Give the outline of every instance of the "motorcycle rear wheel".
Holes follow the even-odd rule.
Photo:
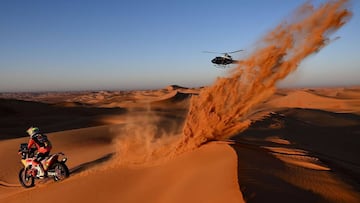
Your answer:
[[[34,183],[35,181],[33,176],[29,174],[30,168],[22,168],[19,172],[19,180],[22,186],[26,188],[29,188],[34,186]]]
[[[60,181],[66,179],[68,176],[69,178],[69,171],[68,167],[63,163],[60,162],[53,164],[52,171],[53,169],[56,175],[54,177],[54,181]]]

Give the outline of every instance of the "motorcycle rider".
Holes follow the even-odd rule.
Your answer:
[[[49,155],[52,148],[51,142],[50,142],[45,134],[41,133],[38,127],[30,127],[26,132],[29,134],[30,138],[28,144],[28,150],[30,150],[33,145],[35,145],[37,149],[37,153],[34,160],[34,167],[38,169],[39,171],[39,176],[40,178],[44,178],[45,174],[44,168],[41,162],[43,160]]]

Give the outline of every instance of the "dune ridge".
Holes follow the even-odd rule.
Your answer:
[[[353,113],[360,114],[360,105],[355,105],[360,103],[360,97],[353,93],[350,93],[344,90],[333,89],[332,91],[321,89],[316,91],[314,90],[303,89],[289,92],[282,96],[278,96],[266,104],[274,108],[280,107],[283,108],[296,108],[319,109],[333,112],[344,113]],[[334,96],[329,96],[330,92],[333,92]],[[346,97],[342,96],[346,93]]]

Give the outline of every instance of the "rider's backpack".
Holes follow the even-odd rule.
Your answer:
[[[39,134],[41,133],[37,134],[33,136],[33,140],[41,147],[51,147],[51,143],[45,134]]]

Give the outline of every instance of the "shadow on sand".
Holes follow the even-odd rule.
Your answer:
[[[238,181],[240,189],[246,202],[254,203],[259,202],[313,202],[326,202],[321,196],[316,194],[309,190],[305,190],[283,180],[279,175],[282,173],[289,173],[288,169],[283,162],[271,155],[268,150],[264,149],[259,146],[243,143],[239,140],[230,146],[236,151],[238,159]]]
[[[110,153],[102,157],[95,160],[84,163],[70,169],[70,174],[72,175],[80,173],[93,167],[105,162],[109,160],[113,157],[115,153]]]
[[[236,152],[238,157],[238,183],[244,197],[247,202],[267,202],[271,200],[273,202],[326,202],[325,198],[309,190],[305,190],[285,181],[282,177],[286,174],[290,176],[297,167],[289,167],[283,162],[278,159],[262,146],[282,147],[302,149],[308,151],[310,155],[318,158],[331,168],[331,173],[335,173],[346,182],[355,188],[359,188],[360,167],[359,148],[360,116],[354,114],[344,113],[336,113],[319,110],[305,109],[286,109],[271,114],[262,120],[254,122],[246,131],[233,137],[234,143],[231,145]],[[276,137],[288,141],[288,145],[269,141],[271,137]],[[315,171],[309,173],[315,174]]]

